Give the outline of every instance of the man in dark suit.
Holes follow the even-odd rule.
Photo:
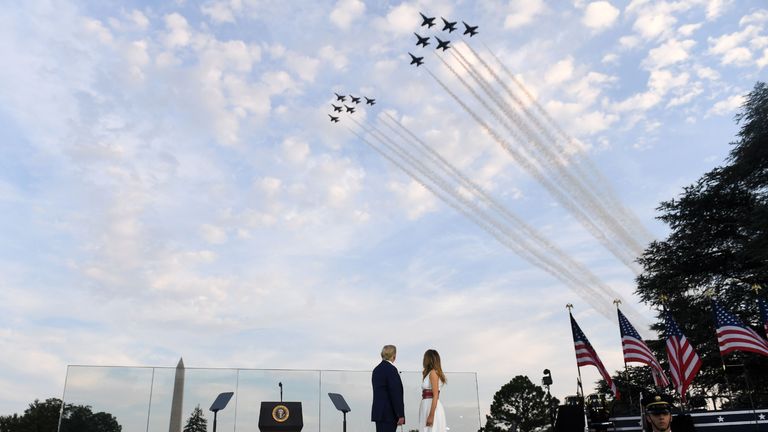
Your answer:
[[[372,407],[371,421],[376,422],[376,432],[395,432],[398,425],[405,424],[403,393],[403,387],[399,372],[394,365],[396,357],[396,347],[392,345],[387,345],[382,348],[381,356],[383,361],[372,371],[373,402]]]

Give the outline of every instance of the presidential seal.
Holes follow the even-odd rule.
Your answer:
[[[290,414],[289,410],[286,405],[277,405],[273,408],[272,413],[272,419],[279,423],[285,422],[289,418]]]

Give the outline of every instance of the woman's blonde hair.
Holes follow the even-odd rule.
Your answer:
[[[426,377],[433,369],[437,374],[440,381],[445,384],[447,380],[443,372],[439,353],[433,349],[429,349],[424,353],[423,362],[423,378]]]

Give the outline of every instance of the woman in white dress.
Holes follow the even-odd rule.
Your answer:
[[[419,432],[446,432],[447,428],[444,409],[440,401],[441,391],[442,386],[446,383],[446,379],[442,369],[439,353],[433,349],[429,349],[424,353],[423,366],[422,399],[419,412]]]

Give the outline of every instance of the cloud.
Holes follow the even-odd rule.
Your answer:
[[[191,34],[187,20],[181,15],[177,13],[172,13],[165,16],[164,19],[167,32],[164,39],[165,46],[169,49],[187,46],[190,42]]]
[[[150,23],[148,17],[140,11],[135,9],[130,12],[129,17],[138,28],[143,29],[147,29]]]
[[[235,22],[235,15],[242,11],[242,0],[219,0],[217,1],[208,2],[199,7],[203,14],[211,18],[214,23],[219,24],[227,22],[231,23]]]
[[[708,37],[709,47],[709,53],[720,56],[721,64],[727,65],[732,64],[738,66],[746,66],[752,63],[752,51],[745,45],[749,42],[759,39],[762,28],[754,25],[749,25],[742,30],[717,37]]]
[[[545,11],[545,5],[543,0],[511,0],[509,5],[510,13],[505,17],[504,24],[504,29],[515,29],[523,27],[532,23],[534,19]]]
[[[338,0],[329,17],[332,23],[344,30],[348,29],[353,21],[362,16],[365,12],[366,6],[361,0]]]
[[[552,66],[545,76],[546,82],[550,84],[559,84],[570,79],[572,77],[574,69],[573,58],[571,57],[559,61]]]
[[[586,8],[582,21],[586,27],[596,30],[602,30],[610,27],[614,24],[620,13],[619,9],[615,8],[609,1],[596,1],[589,4]]]
[[[666,41],[661,45],[650,50],[647,57],[643,61],[643,66],[650,69],[656,69],[666,67],[683,61],[688,59],[690,50],[695,46],[696,42],[690,39],[681,41],[675,39],[671,39]]]
[[[102,43],[107,44],[113,42],[113,36],[109,30],[104,26],[102,22],[96,19],[88,18],[83,18],[83,26],[87,32],[94,34]]]
[[[744,101],[744,95],[738,94],[729,97],[714,104],[711,108],[707,113],[709,115],[723,115],[731,113],[735,111],[743,105]]]
[[[205,241],[212,244],[222,244],[226,242],[228,238],[227,232],[223,228],[216,226],[208,224],[201,225],[201,234]]]

